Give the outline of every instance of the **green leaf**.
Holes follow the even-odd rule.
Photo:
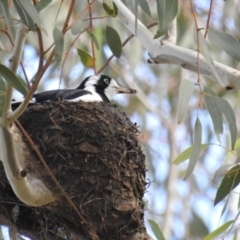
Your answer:
[[[158,38],[165,34],[166,31],[162,31],[158,29],[154,36],[154,39]]]
[[[200,48],[201,52],[203,55],[209,67],[210,67],[213,74],[216,79],[221,85],[222,86],[224,87],[224,85],[221,79],[217,73],[214,66],[214,63],[210,54],[206,40],[203,36],[201,31],[198,31],[199,40],[200,44]]]
[[[218,97],[211,89],[207,88],[205,88],[206,93],[205,98],[207,107],[211,116],[214,125],[214,129],[217,136],[217,134],[222,134],[223,130],[222,123],[222,113],[225,117],[226,121],[227,121],[231,136],[231,148],[234,149],[234,147],[237,137],[237,130],[236,119],[235,114],[231,106],[225,99],[221,98]]]
[[[121,40],[116,30],[109,26],[107,26],[106,31],[106,39],[109,46],[114,56],[118,58],[121,56],[122,51],[122,47]]]
[[[45,34],[47,34],[47,33],[42,22],[38,13],[34,6],[32,5],[30,0],[17,0],[18,2],[22,7],[35,24],[41,29],[42,29]]]
[[[0,64],[0,76],[2,76],[10,85],[21,93],[25,96],[27,92],[26,84],[14,74],[11,70],[4,66],[5,65]]]
[[[233,151],[234,150],[236,151],[240,149],[240,138],[238,138],[235,143]]]
[[[165,240],[165,238],[158,224],[154,221],[150,219],[148,221],[151,227],[151,228],[155,235],[157,239],[158,240]]]
[[[36,10],[39,12],[48,6],[52,1],[53,0],[40,0],[42,1],[38,2],[37,3],[35,6]]]
[[[137,35],[137,29],[138,15],[138,10],[139,0],[135,0],[134,8],[135,20],[135,35]]]
[[[81,19],[77,21],[73,24],[73,25],[71,29],[71,33],[74,35],[75,35],[79,34],[82,30],[86,30],[88,27],[88,21],[84,21]]]
[[[100,49],[98,41],[94,34],[90,31],[88,30],[86,30],[89,35],[93,41],[95,46],[97,49],[98,51]]]
[[[144,12],[150,17],[151,17],[151,14],[149,6],[147,1],[145,0],[139,0],[139,5]]]
[[[221,98],[217,97],[219,98],[216,98],[218,106],[218,107],[222,112],[226,120],[227,121],[231,136],[231,146],[233,150],[237,138],[237,134],[238,130],[237,131],[236,117],[234,112],[231,106],[225,99]]]
[[[2,11],[5,21],[7,28],[9,31],[11,37],[13,40],[13,35],[12,30],[10,26],[11,25],[10,22],[11,24],[10,16],[8,8],[8,0],[1,0],[0,3],[0,7],[2,10]]]
[[[240,182],[240,165],[237,165],[229,170],[224,177],[217,191],[216,197],[215,198],[214,205],[216,205],[217,204],[227,196]]]
[[[55,60],[58,62],[60,62],[62,58],[64,43],[64,37],[62,33],[59,29],[55,27],[53,31],[53,37],[55,44],[55,57],[54,61]]]
[[[6,90],[5,83],[2,77],[0,75],[0,118],[2,115],[3,107],[5,103],[6,94]]]
[[[189,228],[188,236],[194,236],[199,236],[196,239],[193,237],[193,239],[189,238],[191,239],[180,239],[182,240],[200,240],[209,233],[209,229],[204,220],[193,210],[192,212],[191,210],[191,217],[188,222],[188,230]]]
[[[238,234],[237,231],[234,235],[233,239],[231,240],[237,240],[238,238]]]
[[[216,170],[213,178],[213,182],[217,184],[217,183],[219,180],[219,178],[223,178],[228,170],[229,169],[234,166],[236,166],[236,164],[225,164],[223,165],[222,165]]]
[[[234,220],[230,220],[232,221],[229,221],[225,223],[215,230],[207,235],[203,240],[213,240],[218,239],[216,238],[226,230],[228,229],[231,224],[232,224]]]
[[[78,50],[78,55],[79,55],[84,66],[89,67],[94,67],[94,60],[92,56],[91,56],[86,52],[80,49],[76,49]]]
[[[194,134],[192,150],[190,157],[188,166],[184,180],[185,180],[190,176],[193,171],[197,161],[198,160],[201,149],[202,133],[202,128],[201,123],[198,117],[197,118],[195,124],[194,130]]]
[[[172,163],[173,164],[177,165],[185,161],[190,158],[190,155],[191,157],[193,147],[190,147],[188,148],[181,153]],[[206,144],[201,144],[200,149],[201,151],[208,147],[210,145]]]
[[[238,61],[240,61],[240,43],[232,36],[231,35],[224,32],[211,30],[208,32],[208,36],[211,41],[228,54],[232,57]]]
[[[214,126],[215,135],[220,143],[220,134],[224,133],[223,132],[223,122],[222,113],[219,108],[218,105],[218,100],[217,102],[218,97],[212,90],[206,87],[205,86],[205,90],[206,94],[204,96],[205,102],[210,115]]]
[[[158,29],[156,35],[155,34],[154,38],[157,38],[164,34],[167,30],[168,30],[177,14],[178,8],[178,0],[156,0],[157,4],[157,10],[159,23],[158,25]]]
[[[13,0],[13,2],[22,21],[31,31],[35,31],[36,30],[35,27],[34,21],[32,19],[25,10],[21,4],[21,1],[17,0]]]
[[[115,17],[118,15],[118,9],[115,3],[113,1],[112,3],[113,7],[110,7],[107,3],[103,2],[103,8],[110,16]]]
[[[188,103],[193,92],[194,88],[194,83],[186,79],[183,79],[181,82],[179,90],[178,110],[178,124],[180,124],[181,123],[183,119],[186,114],[188,107]]]
[[[239,201],[238,204],[238,212],[235,216],[234,221],[230,228],[229,227],[228,232],[229,234],[232,230],[235,224],[238,224],[238,221],[240,213],[239,206]],[[239,195],[238,198],[239,200]],[[237,237],[236,240],[238,239]],[[235,236],[237,236],[236,234]],[[235,237],[234,238],[235,240]]]

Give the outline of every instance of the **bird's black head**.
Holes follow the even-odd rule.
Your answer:
[[[77,89],[81,89],[89,91],[93,93],[94,94],[98,94],[102,97],[103,101],[109,102],[113,97],[115,95],[121,93],[136,93],[136,90],[128,88],[123,88],[119,86],[115,80],[106,75],[93,75],[84,79],[82,83],[79,85]]]
[[[110,84],[112,79],[109,76],[105,75],[93,75],[91,76],[90,76],[84,79],[81,84],[76,88],[79,89],[84,89],[89,86],[97,86],[99,88],[103,89],[107,88],[109,84]]]

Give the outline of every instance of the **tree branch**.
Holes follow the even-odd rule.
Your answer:
[[[15,44],[13,49],[13,53],[9,60],[10,64],[9,68],[15,73],[16,72],[19,65],[24,44],[27,32],[27,29],[24,24],[20,24],[16,35]],[[13,89],[11,85],[7,82],[6,83],[6,96],[5,103],[3,107],[3,124],[6,124],[7,122],[7,113],[11,111],[12,93]]]
[[[17,109],[13,112],[8,114],[8,119],[12,121],[18,119],[25,110],[29,103],[33,95],[36,90],[41,79],[46,70],[50,64],[54,56],[55,52],[55,48],[54,48],[48,58],[45,64],[46,65],[43,65],[41,69],[38,70],[34,83],[31,87],[26,96],[24,100]],[[68,28],[69,21],[72,13],[74,9],[75,1],[76,0],[72,0],[70,5],[66,19],[62,30],[63,35],[65,34]]]
[[[32,157],[28,148],[23,142],[22,137],[15,125],[8,119],[8,115],[11,111],[12,90],[12,86],[6,82],[6,87],[7,91],[5,103],[3,110],[3,116],[2,121],[3,125],[0,129],[0,159],[2,160],[5,172],[8,180],[14,192],[19,199],[23,202],[28,205],[35,206],[42,206],[55,201],[55,200],[52,194],[41,181],[32,176],[29,176],[24,168],[25,163],[27,158],[30,159]],[[19,65],[25,40],[27,33],[26,27],[21,23],[18,28],[14,45],[12,57],[10,59],[10,69],[15,73]]]
[[[148,52],[151,60],[150,61],[151,63],[160,64],[173,64],[178,65],[184,68],[192,71],[197,72],[197,52],[189,49],[178,46],[167,41],[160,42],[153,38],[153,34],[138,20],[137,22],[138,26],[138,35],[136,36],[142,45]],[[215,69],[225,86],[232,87],[230,88],[240,89],[240,71],[215,61],[214,60]],[[119,0],[114,1],[118,9],[118,18],[134,35],[135,31],[135,17],[133,13]],[[199,59],[199,63],[200,73],[215,80],[215,78],[210,68],[203,57],[200,53]]]

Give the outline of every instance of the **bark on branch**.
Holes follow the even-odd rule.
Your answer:
[[[137,22],[138,26],[137,37],[140,42],[148,52],[150,57],[150,62],[157,64],[173,64],[178,65],[184,68],[192,71],[197,72],[197,52],[189,49],[178,46],[168,41],[160,41],[153,38],[153,34],[138,20]],[[215,68],[224,85],[236,89],[240,89],[240,71],[225,65],[216,61],[214,61]],[[119,0],[114,1],[118,9],[118,19],[129,29],[131,33],[135,34],[135,17],[133,13]],[[210,78],[215,79],[210,67],[202,55],[200,54],[199,62],[200,70],[201,74],[205,75]]]
[[[28,148],[23,142],[22,137],[14,123],[11,122],[7,117],[7,116],[11,110],[12,88],[10,84],[6,83],[6,89],[7,91],[5,105],[3,109],[2,124],[0,127],[0,158],[3,163],[5,172],[8,179],[14,192],[19,199],[26,204],[32,206],[41,206],[55,201],[53,195],[42,182],[41,180],[34,177],[27,173],[26,168],[25,170],[26,158],[31,159],[31,155]],[[12,57],[10,59],[10,69],[15,73],[20,61],[25,40],[27,33],[26,27],[22,24],[19,24],[15,40]]]

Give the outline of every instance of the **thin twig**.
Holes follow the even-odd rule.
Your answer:
[[[206,28],[204,36],[205,39],[208,33],[209,26],[210,22],[210,20],[212,9],[213,0],[210,0],[210,5],[208,15],[207,21]]]
[[[200,92],[199,107],[202,105],[202,95],[201,84],[200,67],[199,61],[200,53],[200,47],[199,30],[201,29],[199,29],[195,13],[194,8],[192,1],[193,0],[190,0],[191,6],[191,8],[195,24],[196,28],[197,40],[197,74],[198,78],[197,80],[197,84],[199,88]]]
[[[199,61],[200,47],[199,32],[198,24],[197,22],[195,13],[194,8],[192,1],[193,0],[190,0],[192,13],[193,14],[194,22],[196,27],[197,41],[197,67],[198,81],[198,85],[200,81],[200,72]]]
[[[50,64],[53,58],[55,53],[55,49],[53,49],[45,64],[40,71],[36,77],[34,83],[31,87],[26,96],[24,100],[20,105],[14,112],[10,112],[8,116],[8,119],[12,121],[14,121],[20,117],[21,115],[25,110],[28,105],[28,104],[37,88],[40,81],[43,75]]]
[[[89,8],[89,25],[90,31],[93,35],[93,31],[92,16],[92,2],[89,1],[91,0],[88,0]],[[91,46],[92,50],[93,64],[94,73],[96,74],[96,63],[95,52],[93,39],[91,36]]]
[[[74,44],[78,39],[81,34],[87,30],[85,29],[83,30],[77,35],[73,41],[65,54],[62,65],[60,76],[59,85],[59,89],[60,87],[62,78],[64,65],[65,63],[70,50],[73,46]]]
[[[75,0],[72,0],[70,5],[66,19],[62,30],[63,35],[65,34],[68,28],[68,26],[70,19],[71,16],[75,5]]]
[[[2,33],[6,34],[12,45],[13,47],[14,45],[13,41],[8,31],[4,30],[5,29],[0,29],[0,32],[4,32]]]
[[[6,33],[6,35],[11,43],[12,46],[14,46],[14,43],[8,31],[1,29],[0,28],[0,32],[3,32],[5,35]],[[21,60],[20,59],[20,64],[23,71],[23,73],[25,77],[28,87],[29,88],[30,88],[28,79],[25,69]]]
[[[10,68],[12,72],[16,73],[21,57],[23,49],[23,47],[27,33],[27,29],[24,24],[20,24],[18,30],[16,37],[14,46],[13,53],[10,59],[9,58],[10,65],[9,69]],[[12,97],[12,93],[13,89],[11,85],[6,82],[6,96],[5,103],[3,107],[3,121],[5,121],[7,119],[7,115],[9,111],[11,108]]]
[[[38,157],[43,165],[46,171],[58,188],[63,196],[64,196],[66,200],[69,204],[74,210],[84,223],[87,224],[87,222],[86,220],[81,214],[76,206],[69,197],[68,195],[61,185],[57,180],[49,167],[44,159],[42,155],[34,143],[31,138],[22,126],[18,120],[16,120],[15,123],[22,133],[26,138],[30,145],[36,153]]]
[[[85,29],[79,33],[73,41],[65,54],[62,65],[59,81],[59,89],[61,84],[63,72],[65,62],[70,51],[70,50],[73,46],[75,42],[76,42],[79,37],[86,29]],[[73,25],[83,14],[89,7],[89,5],[87,5],[78,15],[70,25],[69,23],[68,29],[67,27],[66,32],[70,29],[71,29],[71,28]]]
[[[38,38],[39,50],[39,61],[37,73],[38,74],[43,66],[44,62],[44,50],[43,41],[41,29],[38,27],[37,26],[36,30]]]
[[[109,63],[114,57],[114,55],[111,55],[103,65],[96,73],[98,74],[102,72],[102,71]],[[135,36],[136,35],[132,34],[130,36],[126,38],[124,42],[122,43],[122,47],[123,47],[127,44],[129,40]],[[157,25],[158,23],[159,22],[155,22],[150,24],[146,27],[149,29]]]
[[[79,13],[78,14],[75,18],[72,23],[69,24],[67,30],[66,28],[66,32],[70,29],[71,29],[74,24],[81,18],[83,14],[89,7],[89,5],[88,5]]]
[[[62,34],[64,35],[67,31],[69,28],[68,29],[70,18],[71,16],[74,8],[75,2],[75,0],[72,0],[70,5],[66,19],[64,25],[62,29]],[[59,87],[60,87],[61,81],[61,77],[60,75]],[[61,73],[62,75],[62,70]]]
[[[55,52],[55,47],[52,51],[45,64],[40,70],[36,76],[34,83],[31,87],[26,96],[25,97],[24,101],[21,104],[14,112],[9,113],[8,118],[9,120],[14,121],[23,113],[28,105],[28,104],[37,88],[40,81],[43,75],[50,64],[54,56]],[[62,31],[63,34],[65,34],[72,12],[74,8],[75,2],[75,0],[72,0],[71,3]]]
[[[30,89],[30,85],[28,77],[23,64],[22,60],[20,60],[20,64],[25,78],[27,84],[28,90]]]
[[[111,55],[103,65],[96,73],[99,74],[109,63],[114,57],[114,55]],[[136,35],[132,34],[128,37],[127,38],[122,44],[122,47],[124,47],[130,39],[134,37]]]

